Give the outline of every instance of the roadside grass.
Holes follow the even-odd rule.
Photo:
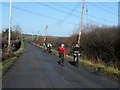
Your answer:
[[[0,77],[2,77],[8,70],[14,63],[23,52],[24,48],[24,42],[22,40],[21,43],[20,49],[13,53],[13,56],[2,62],[0,64],[2,68],[2,69],[0,67],[1,72],[2,71],[2,75]]]
[[[92,71],[103,73],[103,74],[113,78],[117,80],[119,80],[120,78],[120,70],[110,67],[108,67],[102,64],[95,64],[89,61],[85,60],[82,60],[80,57],[79,62],[79,64],[90,70],[94,70]],[[73,60],[72,56],[67,55],[67,58],[69,58],[69,60],[73,61]]]
[[[2,76],[2,63],[0,63],[0,79]]]
[[[103,74],[113,78],[117,80],[119,80],[120,76],[120,70],[118,70],[114,68],[105,66],[106,65],[98,64],[94,64],[89,61],[81,60],[80,58],[79,62],[81,66],[82,65],[86,67],[87,69],[92,70],[98,72],[103,73]]]
[[[79,62],[79,63],[82,67],[83,66],[88,69],[91,70],[96,71],[94,72],[99,72],[103,74],[113,78],[113,79],[118,80],[120,79],[120,70],[110,67],[108,67],[102,64],[95,64],[89,61],[85,60],[82,60],[80,57]],[[66,55],[66,59],[70,60],[68,61],[73,61],[73,57],[69,55]],[[55,55],[59,53],[55,50],[52,50],[52,53]],[[38,44],[32,43],[35,45],[43,49],[45,48],[42,46],[36,45]]]

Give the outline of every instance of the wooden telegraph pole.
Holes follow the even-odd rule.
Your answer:
[[[83,27],[83,20],[84,12],[84,8],[85,0],[83,0],[82,9],[81,20],[80,24],[80,28],[78,40],[78,44],[80,45],[81,37],[81,35]]]
[[[12,0],[10,0],[10,9],[9,22],[9,27],[8,40],[8,50],[10,53],[11,44],[11,40],[10,42],[11,38],[11,32],[12,26],[11,28],[12,24],[11,26],[12,22]]]
[[[47,24],[46,26],[46,30],[44,39],[44,43],[46,43],[47,38],[46,34],[47,35],[48,28],[47,30],[48,26]]]

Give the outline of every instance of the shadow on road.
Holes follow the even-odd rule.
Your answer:
[[[75,62],[73,61],[69,61],[69,65],[70,64],[73,66],[75,66]]]

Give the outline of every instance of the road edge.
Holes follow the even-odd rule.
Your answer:
[[[90,70],[94,72],[102,74],[115,80],[119,81],[120,77],[120,70],[115,69],[111,67],[107,67],[103,65],[99,64],[95,64],[89,61],[85,60],[79,59],[79,64],[84,67],[88,70]],[[71,61],[73,61],[73,57],[69,55],[66,55],[66,60]],[[42,49],[46,50],[44,47],[32,42],[31,43],[38,47],[42,48]],[[52,50],[52,54],[56,55],[57,53],[57,51],[56,50]]]
[[[15,52],[14,52],[12,57],[9,58],[3,62],[0,63],[1,66],[0,71],[2,72],[0,76],[0,78],[2,78],[12,66],[15,62],[20,56],[23,52],[24,50],[25,44],[24,46],[24,41],[21,41],[21,45],[19,49]]]

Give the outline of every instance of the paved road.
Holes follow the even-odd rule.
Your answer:
[[[69,64],[68,61],[65,61],[65,65],[63,67],[57,64],[58,57],[55,55],[50,54],[46,52],[43,52],[43,50],[29,43],[26,43],[24,52],[21,56],[15,63],[13,66],[3,78],[3,88],[117,88],[118,86],[117,82],[114,81],[109,79],[102,76],[96,75],[89,72],[83,68],[79,66],[79,68],[77,68]]]

